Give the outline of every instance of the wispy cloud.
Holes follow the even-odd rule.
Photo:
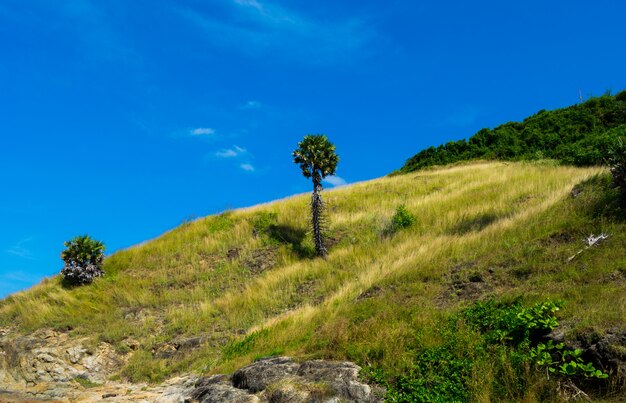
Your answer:
[[[333,63],[342,59],[347,60],[353,59],[356,51],[369,50],[367,45],[374,36],[370,26],[364,18],[354,17],[339,21],[321,20],[312,18],[296,11],[279,5],[274,2],[255,0],[230,0],[220,12],[204,12],[197,9],[179,7],[174,9],[180,16],[203,31],[207,40],[218,46],[255,56],[264,55],[270,52],[281,57],[294,58],[314,64],[325,63]]]
[[[0,274],[0,278],[12,281],[26,283],[36,281],[38,278],[38,276],[28,273],[22,270],[13,270],[15,271],[10,271]]]
[[[248,152],[247,151],[247,150],[243,148],[236,145],[235,145],[231,148],[227,149],[223,149],[216,152],[215,155],[222,158],[232,158],[240,156]]]
[[[334,176],[327,176],[327,177],[323,179],[323,181],[333,186],[334,187],[339,187],[347,185],[347,182],[342,178],[338,176],[332,175]]]
[[[242,6],[251,7],[256,9],[263,12],[263,8],[260,3],[256,0],[234,0],[235,3]]]
[[[18,242],[7,250],[5,252],[11,255],[30,260],[34,260],[35,258],[30,250],[24,247],[24,245],[30,242],[35,238],[31,237],[22,240]]]
[[[242,109],[257,109],[261,108],[262,105],[261,102],[253,100],[250,100],[240,107]]]
[[[194,136],[210,136],[214,134],[215,134],[215,130],[211,128],[205,127],[199,127],[201,128],[196,128],[190,131],[190,134]]]
[[[243,163],[245,164],[241,164],[240,167],[243,170],[249,172],[253,172],[255,171],[255,167],[252,165],[248,163]]]

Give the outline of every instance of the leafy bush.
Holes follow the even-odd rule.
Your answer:
[[[251,223],[253,230],[253,235],[257,236],[268,233],[272,227],[276,227],[278,216],[276,212],[261,211],[257,213],[251,217]]]
[[[405,205],[401,205],[397,207],[396,212],[392,218],[392,226],[393,230],[401,229],[409,227],[415,223],[416,219],[412,213],[407,209]]]
[[[365,377],[387,388],[386,402],[468,402],[472,400],[471,391],[477,372],[483,370],[486,362],[493,368],[493,397],[495,401],[521,401],[534,380],[528,369],[546,370],[550,375],[570,379],[605,378],[609,377],[590,363],[584,363],[581,349],[568,350],[562,343],[556,344],[551,341],[541,342],[543,336],[559,325],[555,315],[562,303],[548,301],[525,307],[518,301],[510,303],[500,303],[489,300],[484,302],[478,302],[456,315],[451,315],[439,328],[441,344],[424,348],[416,348],[413,361],[403,373],[394,373],[379,367],[365,366],[363,372]],[[517,381],[508,383],[501,381],[506,375]],[[535,376],[542,376],[540,372],[534,370]]]
[[[561,307],[562,303],[549,301],[536,304],[526,308],[518,301],[511,304],[499,304],[489,300],[485,302],[478,302],[472,307],[464,311],[462,315],[468,323],[478,329],[484,336],[488,343],[504,343],[512,349],[512,353],[522,361],[529,361],[538,368],[546,368],[549,372],[565,377],[592,378],[603,379],[609,376],[596,368],[591,363],[584,363],[581,355],[583,350],[577,349],[573,350],[565,349],[563,343],[554,344],[551,339],[544,343],[538,340],[559,325],[555,314]]]
[[[449,344],[444,346],[429,348],[416,355],[415,361],[407,373],[398,376],[390,380],[383,370],[368,367],[364,369],[365,376],[385,387],[387,391],[384,401],[397,402],[465,402],[469,400],[467,385],[471,378],[472,362],[469,358],[456,356]]]
[[[559,324],[554,314],[561,308],[561,303],[550,301],[536,304],[527,308],[518,301],[509,304],[496,302],[490,299],[484,302],[477,302],[471,307],[462,312],[462,316],[466,322],[474,327],[482,333],[488,343],[508,343],[515,346],[529,342],[551,331]]]
[[[103,275],[102,266],[104,255],[105,245],[101,242],[93,239],[86,235],[78,236],[69,241],[65,242],[64,245],[67,249],[61,252],[61,257],[65,263],[64,268],[60,271],[64,278],[64,282],[70,285],[79,285],[91,283],[95,278]]]
[[[584,166],[605,164],[604,157],[617,136],[626,129],[626,90],[614,96],[606,95],[590,99],[584,103],[557,110],[549,111],[542,110],[520,122],[509,122],[493,129],[485,128],[480,130],[467,140],[452,141],[438,146],[425,149],[408,159],[402,168],[394,173],[409,173],[430,166],[447,164],[474,159],[527,160],[546,158],[556,159],[564,163]]]
[[[609,154],[607,162],[612,173],[614,185],[620,188],[621,192],[626,192],[626,145],[621,137],[619,137],[613,146],[609,151]]]

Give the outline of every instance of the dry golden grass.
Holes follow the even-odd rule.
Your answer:
[[[188,222],[156,239],[106,258],[105,277],[84,288],[64,289],[58,278],[49,279],[30,290],[11,296],[0,303],[0,323],[17,325],[23,331],[50,326],[108,341],[122,349],[125,338],[141,339],[141,352],[133,357],[123,374],[133,379],[159,379],[179,370],[228,371],[266,354],[288,354],[300,357],[346,358],[400,369],[410,361],[410,346],[419,331],[423,342],[438,343],[434,330],[441,318],[478,298],[522,296],[529,300],[562,298],[567,301],[566,318],[572,331],[626,325],[626,282],[605,280],[624,263],[624,223],[592,216],[584,196],[573,201],[568,195],[574,186],[602,172],[598,168],[583,169],[544,163],[483,162],[373,180],[324,192],[328,204],[329,236],[335,240],[327,259],[310,258],[311,244],[308,234],[308,194]],[[170,340],[204,334],[208,341],[197,350],[165,360],[150,355],[151,349]],[[588,251],[570,265],[564,260],[582,246],[579,239],[594,230],[614,233],[605,246]],[[402,203],[417,217],[416,225],[391,235],[388,230],[393,213]],[[484,279],[482,289],[471,295],[459,294],[452,280],[478,272]],[[275,212],[277,219],[273,233],[254,235],[253,219],[263,212]],[[478,388],[474,391],[477,401],[489,401],[489,391]],[[552,234],[569,233],[568,242],[550,242]]]

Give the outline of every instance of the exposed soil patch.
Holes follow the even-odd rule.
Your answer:
[[[277,249],[274,247],[266,247],[264,248],[256,249],[251,251],[248,257],[244,259],[243,265],[249,269],[252,274],[257,275],[265,271],[271,269],[275,265],[276,261]]]
[[[443,294],[439,299],[440,306],[456,300],[468,300],[472,301],[480,299],[484,295],[493,290],[496,282],[493,269],[483,270],[477,270],[475,262],[463,262],[452,267],[450,271],[444,278],[444,283],[447,285]]]
[[[233,260],[239,258],[240,254],[240,248],[235,247],[228,250],[226,255],[228,259]]]
[[[518,205],[524,204],[529,201],[536,198],[538,196],[530,194],[532,195],[524,195],[514,200],[514,203]]]
[[[170,358],[179,353],[183,353],[195,350],[211,339],[208,335],[201,335],[199,336],[186,338],[182,338],[161,344],[152,349],[152,354],[158,358]]]
[[[296,287],[296,291],[299,295],[303,295],[307,296],[312,295],[315,291],[315,286],[318,282],[315,280],[308,280],[301,283]]]
[[[347,230],[337,230],[327,234],[326,235],[325,241],[327,249],[330,250],[338,244],[344,239],[347,234]]]
[[[199,264],[204,267],[214,267],[218,265],[223,259],[223,258],[215,254],[200,254],[200,257]]]
[[[540,240],[539,244],[546,247],[556,246],[571,243],[577,240],[571,233],[567,232],[558,232]]]
[[[363,292],[356,297],[357,301],[364,300],[362,299],[372,298],[382,293],[382,288],[378,286],[373,286]]]
[[[621,268],[621,269],[613,271],[612,273],[608,274],[606,278],[606,282],[626,282],[626,268]]]

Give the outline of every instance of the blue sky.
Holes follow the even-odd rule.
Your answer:
[[[624,1],[451,1],[429,2],[402,1],[154,0],[3,0],[0,4],[0,223],[0,297],[27,287],[61,270],[60,252],[66,239],[85,232],[105,242],[109,253],[154,237],[188,219],[307,191],[312,187],[291,160],[291,152],[306,133],[325,133],[335,143],[341,159],[336,177],[326,187],[382,176],[401,166],[406,159],[424,147],[471,136],[478,129],[524,118],[538,110],[562,107],[578,102],[580,89],[584,97],[626,89],[625,5]]]

